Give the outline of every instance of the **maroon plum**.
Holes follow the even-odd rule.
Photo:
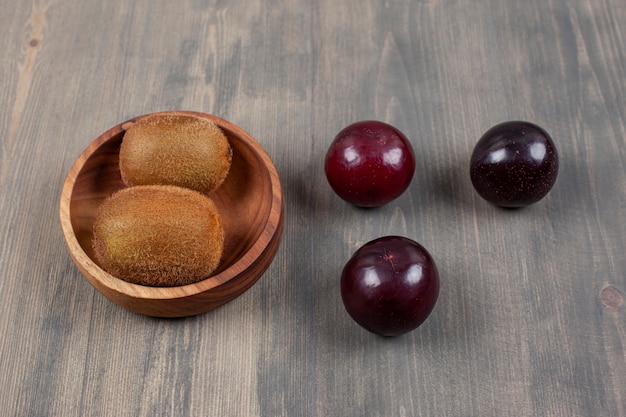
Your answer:
[[[337,195],[346,201],[360,207],[375,207],[383,205],[399,197],[408,187],[413,177],[415,169],[415,158],[412,146],[404,134],[394,127],[383,122],[370,120],[351,124],[339,132],[328,149],[325,159],[325,174],[330,185]]]
[[[437,269],[434,260],[424,247],[410,239],[398,236],[387,236],[370,241],[357,250],[344,267],[341,277],[341,294],[344,305],[350,316],[360,325],[369,331],[384,336],[397,336],[414,330],[424,322],[432,311],[438,298],[440,283]]]
[[[558,171],[558,156],[556,148],[551,138],[545,130],[534,124],[522,121],[509,121],[497,125],[488,130],[477,143],[471,156],[470,175],[472,183],[477,192],[486,200],[497,206],[504,207],[524,207],[539,201],[549,192],[555,183]]]

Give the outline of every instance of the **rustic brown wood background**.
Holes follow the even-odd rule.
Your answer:
[[[0,411],[8,416],[626,416],[626,41],[626,3],[622,0],[421,0],[288,0],[140,0],[134,1],[0,0],[0,138]],[[212,313],[180,320],[155,319],[128,312],[101,296],[78,272],[67,253],[58,221],[59,194],[71,163],[94,138],[117,123],[147,112],[181,109],[213,113],[243,127],[265,147],[278,168],[284,188],[287,216],[281,249],[265,276],[245,295]],[[344,310],[337,286],[342,265],[362,243],[386,234],[400,234],[420,241],[434,255],[442,277],[442,292],[431,318],[416,331],[393,340],[377,337],[357,327]],[[343,126],[364,118],[391,122],[410,138],[416,150],[418,168],[412,186],[401,198],[377,210],[358,210],[338,199],[326,183],[322,159],[332,138]],[[496,123],[513,119],[530,120],[552,134],[562,158],[559,179],[548,197],[526,210],[503,210],[491,206],[475,194],[468,175],[470,153],[481,134]]]

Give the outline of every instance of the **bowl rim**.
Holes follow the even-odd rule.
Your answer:
[[[166,300],[189,297],[203,293],[235,279],[253,265],[272,243],[275,234],[280,231],[280,220],[284,213],[283,195],[278,173],[271,159],[259,142],[238,126],[218,116],[201,112],[184,110],[173,110],[149,113],[134,117],[112,127],[94,139],[81,153],[72,165],[65,179],[60,200],[59,212],[62,231],[72,259],[81,272],[94,286],[98,284],[115,293],[139,299]],[[213,121],[221,128],[240,138],[252,148],[267,169],[272,191],[272,200],[267,219],[263,228],[257,239],[247,251],[240,256],[238,260],[227,268],[198,282],[180,286],[166,287],[147,286],[128,282],[114,276],[103,269],[90,258],[79,243],[74,231],[71,218],[71,202],[76,181],[86,163],[95,152],[112,138],[121,134],[138,121],[149,116],[169,114],[205,118]]]

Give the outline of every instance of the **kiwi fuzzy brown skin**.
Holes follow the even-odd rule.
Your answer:
[[[127,186],[146,185],[174,185],[199,191],[207,194],[222,184],[228,174],[232,161],[232,149],[225,134],[213,121],[188,115],[164,114],[155,114],[139,120],[126,131],[119,151],[119,163],[122,179]]]
[[[211,199],[196,191],[176,186],[151,185],[125,188],[112,195],[100,205],[95,218],[93,247],[96,257],[102,268],[114,276],[132,283],[150,286],[179,286],[197,282],[209,276],[219,265],[224,243],[224,233],[219,212]]]

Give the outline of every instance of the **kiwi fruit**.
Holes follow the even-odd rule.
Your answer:
[[[223,252],[224,234],[220,215],[213,201],[207,196],[196,191],[181,187],[164,185],[149,185],[125,188],[115,193],[104,201],[97,210],[93,228],[94,234],[93,246],[96,259],[102,268],[114,276],[132,283],[150,286],[178,286],[197,282],[209,276],[218,266]]]
[[[187,115],[173,114],[154,114],[140,119],[125,132],[119,152],[119,166],[122,179],[127,186],[146,185],[173,185],[188,188],[208,194],[222,183],[228,175],[232,161],[232,149],[224,133],[219,126],[209,119]]]

